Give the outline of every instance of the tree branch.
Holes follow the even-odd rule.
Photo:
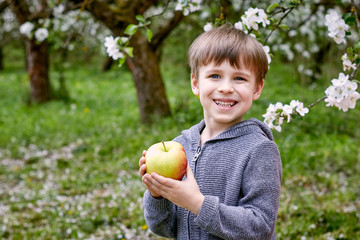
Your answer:
[[[19,23],[22,24],[29,20],[28,19],[31,13],[30,12],[28,4],[23,0],[7,0],[8,3],[17,18]]]
[[[306,107],[310,109],[311,108],[321,102],[327,98],[327,96],[323,96],[323,97],[319,99],[313,103]]]
[[[161,44],[175,27],[178,26],[184,17],[183,13],[180,11],[176,11],[174,14],[173,18],[169,21],[167,21],[164,25],[160,27],[157,33],[155,33],[151,43],[151,48],[156,51],[159,47]]]
[[[356,74],[360,67],[360,63],[358,63],[356,67],[349,77],[350,80],[354,79]]]
[[[279,26],[281,23],[288,15],[295,7],[291,7],[293,8],[289,8],[288,10],[281,18],[274,27],[271,31],[267,36],[265,40],[263,45],[267,45],[266,44],[269,38],[272,34]]]

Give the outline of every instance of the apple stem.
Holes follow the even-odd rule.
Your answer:
[[[165,152],[167,152],[164,141],[162,141],[162,143],[164,147]]]

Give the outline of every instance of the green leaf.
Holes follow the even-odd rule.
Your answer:
[[[285,30],[289,30],[289,27],[285,24],[280,24],[279,27]]]
[[[119,67],[120,67],[124,64],[126,60],[126,56],[123,57],[125,58],[120,58],[119,61]]]
[[[266,11],[269,13],[274,9],[280,5],[277,3],[273,3],[275,4],[271,4],[270,7],[269,5]]]
[[[346,24],[348,24],[350,26],[354,25],[356,22],[356,17],[354,15],[350,15],[352,16],[349,16],[344,19]]]
[[[145,18],[141,15],[136,15],[136,18],[139,22],[144,23],[145,23]]]
[[[133,47],[127,47],[123,49],[125,50],[124,51],[131,57],[133,57]]]
[[[149,29],[147,29],[147,36],[148,42],[151,42],[152,36],[153,36],[153,32]]]
[[[138,28],[138,26],[133,24],[129,24],[125,30],[125,32],[127,35],[131,35],[130,36],[135,34]]]

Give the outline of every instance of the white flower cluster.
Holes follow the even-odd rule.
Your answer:
[[[343,70],[346,71],[353,69],[354,71],[356,68],[356,64],[351,62],[348,57],[346,52],[341,58],[341,59],[343,62]]]
[[[349,75],[345,75],[344,73],[340,73],[338,79],[333,79],[332,82],[331,80],[332,84],[331,86],[327,88],[325,92],[326,96],[325,102],[327,102],[327,106],[334,106],[345,112],[350,108],[351,109],[355,108],[356,104],[356,101],[360,98],[360,94],[356,91],[357,87],[358,87],[356,82],[353,82],[349,80]]]
[[[241,21],[235,22],[234,27],[240,30],[245,32],[247,35],[252,29],[256,30],[259,30],[259,25],[261,24],[263,28],[270,24],[270,22],[267,15],[263,9],[255,8],[249,8],[241,18]],[[268,64],[270,64],[271,63],[270,50],[269,46],[263,46],[263,48],[266,54],[268,60]],[[257,37],[256,36],[252,34],[251,35],[255,38]]]
[[[265,118],[264,121],[269,127],[269,128],[277,130],[279,132],[281,132],[281,126],[285,119],[289,123],[291,119],[291,115],[300,114],[298,115],[304,116],[309,112],[308,108],[304,107],[303,103],[298,101],[299,100],[292,100],[289,105],[285,104],[285,105],[279,102],[274,105],[275,104],[270,104],[266,112],[263,116]]]
[[[25,23],[21,25],[19,30],[21,34],[25,36],[30,39],[32,39],[34,36],[37,41],[42,42],[48,38],[49,34],[48,30],[45,28],[38,28],[34,33],[35,26],[33,23],[29,22],[25,22]]]
[[[213,29],[212,23],[207,23],[203,28],[205,32],[209,31]]]
[[[246,33],[252,29],[257,30],[259,29],[259,24],[260,24],[264,27],[265,27],[270,24],[270,22],[267,15],[263,9],[255,8],[249,8],[241,18],[242,21],[235,23],[235,27],[240,30],[242,30]]]
[[[105,38],[105,42],[104,44],[106,48],[106,52],[108,53],[109,57],[111,57],[115,60],[117,60],[120,58],[124,58],[124,54],[122,53],[119,45],[119,41],[127,41],[130,39],[124,37],[122,38],[118,37],[114,38],[113,36],[109,36]]]
[[[259,25],[257,24],[261,24],[264,28],[265,27],[270,24],[270,22],[264,10],[263,9],[255,8],[249,8],[245,13],[245,15],[241,17],[241,21],[236,22],[234,25],[235,28],[242,31],[248,35],[251,29],[257,30],[259,29]],[[265,52],[267,57],[268,62],[269,66],[271,62],[270,50],[270,46],[263,46],[264,52]],[[213,27],[212,23],[207,23],[203,28],[205,32],[209,31],[213,29]],[[249,34],[255,38],[256,38],[255,34]]]
[[[325,18],[325,24],[328,28],[329,33],[328,34],[337,44],[344,43],[346,43],[346,38],[345,40],[346,35],[346,31],[349,30],[349,27],[341,17],[334,9],[330,9],[326,15]]]
[[[202,0],[190,0],[186,1],[182,0],[178,0],[177,4],[175,8],[176,11],[183,11],[183,14],[186,16],[190,13],[197,11],[199,11],[201,8],[201,4]]]

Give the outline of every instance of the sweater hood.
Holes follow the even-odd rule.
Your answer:
[[[245,120],[232,126],[214,138],[208,141],[213,141],[225,139],[233,138],[252,133],[256,132],[261,134],[273,142],[273,136],[271,131],[269,127],[265,123],[258,120],[258,119],[253,118],[248,120]],[[183,137],[188,141],[192,142],[194,144],[200,143],[200,135],[205,126],[205,122],[203,119],[201,122],[195,125],[189,129],[182,132]]]

